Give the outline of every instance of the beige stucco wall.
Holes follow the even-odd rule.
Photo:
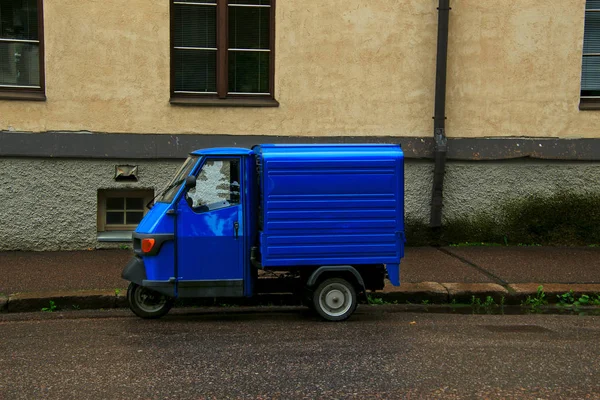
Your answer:
[[[432,129],[437,25],[437,0],[278,0],[276,12],[276,95],[280,108],[214,108],[173,106],[169,104],[169,0],[107,0],[103,1],[45,0],[46,102],[0,101],[0,128],[20,131],[81,130],[104,132],[260,134],[285,135],[382,135],[431,136]],[[600,137],[596,126],[600,119],[600,112],[580,112],[578,108],[584,11],[584,0],[530,0],[452,0],[448,73],[448,135],[459,137],[490,136],[533,136]]]
[[[582,57],[585,0],[498,0],[492,1],[470,0],[452,0],[448,77],[448,135],[461,137],[500,136],[600,137],[600,111],[578,111]]]

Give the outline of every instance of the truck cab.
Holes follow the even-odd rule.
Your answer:
[[[133,234],[134,256],[121,275],[129,281],[128,298],[131,309],[140,317],[157,318],[167,313],[175,299],[195,297],[249,297],[262,292],[293,292],[326,320],[344,320],[351,315],[360,299],[365,299],[367,290],[382,289],[386,275],[393,284],[399,285],[399,266],[404,246],[403,206],[403,153],[398,145],[259,145],[252,149],[226,148],[205,149],[192,152],[160,195]]]

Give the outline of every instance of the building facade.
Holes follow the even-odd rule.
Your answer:
[[[70,0],[0,0],[0,232],[0,250],[50,250],[107,247],[124,240],[143,214],[145,205],[168,181],[188,152],[201,147],[249,145],[270,142],[318,143],[369,142],[401,143],[406,155],[406,220],[426,224],[430,217],[433,168],[433,112],[435,93],[439,0],[333,0],[325,2],[310,0],[145,0],[89,2]],[[505,201],[532,195],[549,195],[560,192],[600,194],[600,0],[581,0],[515,1],[452,0],[448,36],[446,115],[448,149],[444,185],[443,221],[483,214],[496,215]]]

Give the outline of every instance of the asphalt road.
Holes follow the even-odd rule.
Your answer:
[[[512,316],[433,314],[401,312],[394,306],[362,306],[350,321],[342,323],[321,322],[304,310],[279,308],[243,310],[233,308],[217,311],[177,310],[162,320],[146,321],[134,317],[127,311],[74,311],[62,313],[6,314],[0,316],[0,399],[104,399],[301,398],[563,398],[600,398],[600,317],[548,315],[522,315]]]

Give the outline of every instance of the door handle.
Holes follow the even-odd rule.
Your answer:
[[[235,234],[235,238],[237,239],[239,235],[238,236],[239,228],[239,222],[235,221],[233,225],[234,227]]]

